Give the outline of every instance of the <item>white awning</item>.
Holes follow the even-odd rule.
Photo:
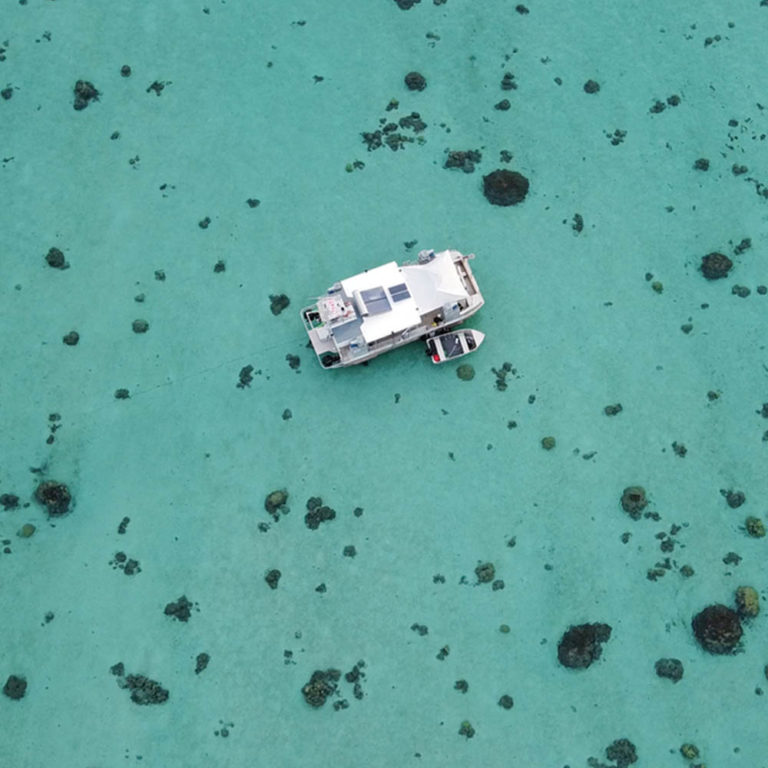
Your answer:
[[[433,260],[425,264],[403,266],[403,270],[413,298],[421,313],[438,310],[448,303],[454,303],[468,296],[459,276],[450,251],[444,251],[436,254]]]

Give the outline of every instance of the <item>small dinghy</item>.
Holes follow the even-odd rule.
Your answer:
[[[477,349],[485,337],[484,333],[471,329],[459,329],[433,336],[426,340],[427,348],[427,353],[431,356],[433,363],[438,364],[461,357]]]

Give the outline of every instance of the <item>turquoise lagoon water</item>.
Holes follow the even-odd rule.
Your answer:
[[[768,155],[766,151],[765,2],[536,2],[425,0],[406,10],[392,0],[215,2],[7,1],[0,20],[1,289],[0,488],[9,508],[1,510],[0,765],[17,767],[212,766],[618,766],[768,767],[765,617],[745,617],[737,653],[712,655],[693,636],[691,618],[711,603],[734,607],[739,586],[766,592],[766,540],[746,535],[746,519],[766,517],[768,362],[765,343]],[[469,360],[477,375],[463,382],[452,364],[434,367],[416,344],[349,370],[324,371],[308,349],[298,309],[336,280],[390,260],[413,259],[422,247],[468,251],[487,304],[471,322],[487,339]],[[609,624],[601,656],[586,669],[568,669],[558,662],[558,644],[571,625]],[[499,168],[518,171],[531,181],[524,203],[502,208],[484,199],[482,177]],[[401,149],[368,149],[361,136],[415,112],[427,128],[399,128]],[[45,482],[64,483],[72,496],[67,515],[49,516],[34,495]],[[726,279],[706,280],[699,266],[714,251],[734,262]],[[643,486],[649,503],[636,520],[622,510],[622,491]],[[306,525],[307,501],[316,497],[337,514],[313,530]],[[481,153],[472,172],[444,168],[450,150]],[[659,659],[678,659],[685,673],[677,683],[656,674]],[[99,97],[73,109],[76,81],[91,82]],[[273,517],[264,508],[268,493],[286,490],[287,505]],[[314,688],[330,695],[313,707],[301,693],[317,671]],[[403,79],[412,70],[425,76],[427,88],[411,92]],[[291,306],[273,315],[269,297],[283,294]],[[50,248],[60,249],[68,269],[47,264]],[[245,367],[254,366],[249,386],[237,387]]]

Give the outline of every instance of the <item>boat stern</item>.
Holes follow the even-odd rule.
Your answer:
[[[322,366],[326,368],[340,367],[341,357],[334,339],[331,335],[328,324],[323,321],[317,303],[302,309],[300,314],[312,347]]]

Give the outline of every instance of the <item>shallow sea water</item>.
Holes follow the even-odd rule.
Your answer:
[[[0,321],[3,364],[0,377],[0,592],[0,767],[245,766],[528,766],[544,768],[637,765],[766,768],[766,617],[743,617],[743,635],[733,654],[708,654],[695,639],[691,618],[710,604],[736,607],[736,590],[749,585],[765,601],[767,540],[746,534],[747,517],[765,521],[768,492],[768,357],[765,336],[768,230],[768,159],[764,53],[766,2],[513,3],[506,0],[423,0],[406,11],[393,0],[221,2],[7,1],[0,17]],[[325,371],[308,348],[298,310],[335,281],[388,261],[413,259],[422,247],[468,251],[487,304],[470,322],[487,340],[469,359],[476,377],[460,381],[456,362],[434,367],[417,343],[350,370]],[[587,669],[568,669],[558,662],[558,643],[571,626],[609,624],[601,655]],[[516,170],[531,181],[524,203],[494,207],[483,197],[483,176],[498,168]],[[421,133],[401,127],[402,148],[368,150],[361,135],[416,112],[427,125]],[[72,496],[67,515],[49,517],[35,490],[50,481],[65,484]],[[314,672],[340,671],[335,691],[317,708],[301,694]],[[733,259],[727,278],[707,281],[699,266],[712,251]],[[635,520],[620,505],[625,487],[643,486],[649,503]],[[317,496],[337,514],[313,530],[306,525],[307,501]],[[444,167],[449,150],[481,153],[472,173]],[[76,81],[91,82],[100,95],[80,111],[73,108]],[[683,664],[679,682],[657,676],[656,661],[673,657]],[[273,518],[264,507],[277,488],[288,492],[287,506]],[[411,92],[403,79],[411,70],[424,74],[427,88]],[[60,248],[69,268],[48,266],[49,249]],[[288,296],[289,308],[274,316],[269,296]],[[237,387],[244,367],[254,366],[249,386]],[[500,88],[508,71],[516,88]]]

